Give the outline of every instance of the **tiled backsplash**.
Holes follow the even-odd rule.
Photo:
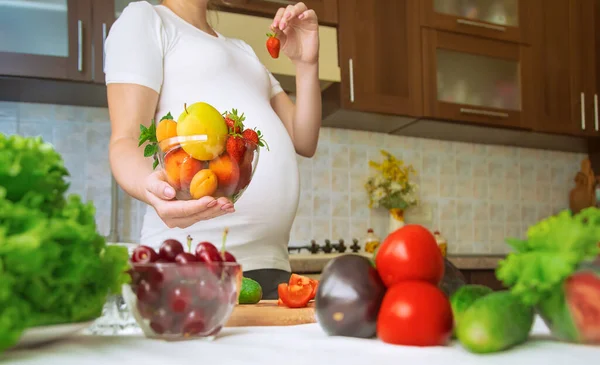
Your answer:
[[[370,226],[381,236],[387,235],[388,213],[382,210],[370,210],[363,186],[369,173],[368,160],[381,158],[380,149],[384,148],[416,168],[420,190],[421,206],[407,213],[407,221],[419,222],[433,229],[439,229],[449,242],[449,251],[453,253],[506,253],[505,236],[521,237],[529,225],[544,217],[568,207],[568,194],[573,185],[573,178],[585,156],[581,154],[441,141],[336,129],[322,128],[317,154],[313,159],[299,158],[302,191],[297,217],[292,230],[292,245],[305,244],[311,239],[362,238]],[[10,134],[39,135],[53,144],[63,156],[71,173],[71,191],[95,202],[100,232],[109,233],[110,197],[111,181],[107,146],[110,130],[107,109],[0,102],[0,132]],[[137,240],[145,207],[120,192],[120,240]]]

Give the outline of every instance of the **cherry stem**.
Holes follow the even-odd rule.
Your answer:
[[[191,253],[192,238],[189,234],[187,237],[187,240],[188,252]]]
[[[228,233],[228,229],[227,226],[224,230],[223,235],[221,251],[221,254],[224,260],[225,257],[225,252],[226,242],[226,238]]]

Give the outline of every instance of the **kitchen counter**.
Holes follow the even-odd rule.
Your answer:
[[[324,254],[297,254],[291,253],[289,257],[292,272],[299,273],[320,273],[329,260],[342,254],[338,253]],[[454,264],[458,269],[465,270],[492,270],[496,268],[499,261],[505,258],[505,255],[448,255],[448,260]],[[372,254],[358,253],[371,258]]]
[[[13,365],[117,365],[121,364],[148,365],[170,365],[204,363],[209,364],[258,364],[315,365],[324,364],[394,364],[463,365],[530,364],[558,365],[573,364],[595,364],[600,354],[600,347],[576,345],[552,341],[549,337],[547,326],[537,317],[532,333],[532,338],[525,344],[501,353],[482,355],[469,354],[456,341],[446,347],[422,348],[387,345],[376,339],[362,339],[338,337],[328,337],[317,324],[281,327],[247,327],[225,328],[213,342],[206,342],[201,340],[174,342],[147,339],[139,335],[119,336],[101,336],[81,335],[36,349],[13,351],[0,355],[0,361]]]

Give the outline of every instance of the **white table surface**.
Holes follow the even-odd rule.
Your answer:
[[[78,335],[66,340],[38,348],[7,352],[0,356],[0,364],[37,365],[114,365],[125,364],[144,365],[193,364],[197,365],[240,364],[315,365],[319,364],[336,365],[358,364],[363,365],[420,365],[469,365],[516,364],[537,365],[571,365],[600,364],[600,347],[567,344],[551,340],[548,330],[541,320],[537,319],[530,340],[525,344],[502,353],[483,355],[469,354],[456,341],[446,347],[435,347],[423,348],[387,345],[376,339],[369,340],[341,337],[328,337],[317,324],[282,327],[261,327],[225,328],[213,342],[199,340],[172,342],[147,339],[139,335],[117,336],[102,336]]]

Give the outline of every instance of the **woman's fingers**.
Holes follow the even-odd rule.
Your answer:
[[[206,220],[214,218],[233,212],[233,208],[232,203],[225,199],[228,203],[223,204],[219,203],[210,208],[196,214],[190,216],[173,218],[164,220],[166,225],[170,228],[186,228],[200,221]],[[227,204],[231,205],[231,209],[222,209]]]
[[[170,200],[174,198],[176,194],[174,188],[169,185],[165,180],[162,171],[157,171],[152,173],[149,177],[147,185],[147,190],[153,195],[163,200]]]
[[[305,11],[298,16],[298,19],[303,20],[313,20],[317,21],[317,16],[314,10],[313,9],[309,9]]]
[[[279,29],[284,30],[291,20],[308,10],[307,6],[302,2],[300,2],[294,5],[290,5],[286,8],[279,24]]]
[[[234,205],[226,198],[225,198],[222,197],[217,199],[218,205],[219,207],[220,205],[220,209],[229,211],[233,212]]]
[[[284,8],[279,8],[274,18],[273,22],[271,26],[271,29],[275,31],[276,30],[279,28],[279,25],[282,18],[286,9]]]

